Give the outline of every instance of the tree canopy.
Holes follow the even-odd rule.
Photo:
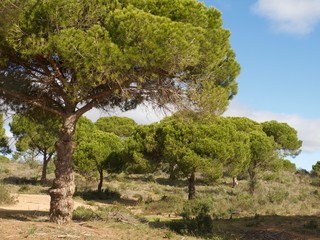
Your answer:
[[[46,173],[47,165],[52,158],[55,152],[54,145],[57,139],[58,135],[58,130],[60,126],[60,121],[56,118],[46,118],[48,117],[40,112],[35,112],[26,116],[17,114],[13,116],[12,122],[10,124],[10,129],[14,136],[16,140],[16,149],[19,151],[25,151],[29,149],[33,151],[37,154],[41,154],[43,157],[43,165],[41,181],[44,185],[46,182]]]
[[[48,113],[53,113],[61,118],[62,122],[56,147],[57,157],[55,174],[56,178],[50,191],[51,200],[50,207],[50,220],[57,223],[65,223],[71,220],[73,204],[72,196],[75,189],[72,167],[72,156],[75,149],[74,138],[76,123],[80,116],[94,107],[109,110],[115,108],[126,110],[134,108],[142,102],[147,101],[161,107],[171,104],[177,107],[190,107],[199,110],[209,110],[217,114],[221,113],[226,109],[228,102],[237,92],[236,78],[240,69],[229,42],[230,32],[223,28],[220,12],[212,7],[208,8],[196,0],[147,0],[143,1],[131,0],[23,0],[3,0],[0,4],[0,101],[2,110],[11,109],[19,113],[29,111],[36,108]]]
[[[127,117],[123,117],[114,116],[110,117],[104,117],[100,118],[95,122],[95,126],[100,130],[106,132],[113,133],[120,137],[124,138],[129,136],[133,133],[134,129],[137,125],[137,123],[132,119]]]
[[[229,43],[229,32],[222,28],[221,14],[215,8],[209,8],[195,0],[153,1],[155,0],[142,1],[129,0],[123,1],[78,1],[74,0],[38,1],[4,0],[0,14],[11,21],[2,21],[0,32],[0,57],[1,61],[0,76],[0,88],[3,101],[16,107],[40,107],[63,116],[63,109],[69,108],[80,113],[94,106],[113,107],[117,106],[123,109],[130,109],[145,100],[152,100],[161,105],[172,102],[178,104],[187,96],[194,102],[204,106],[214,105],[217,111],[225,111],[227,100],[237,93],[237,86],[235,79],[239,72],[239,67]],[[15,18],[10,17],[15,13]]]
[[[115,152],[119,152],[122,148],[121,138],[113,133],[104,132],[95,128],[91,128],[87,121],[83,120],[78,122],[82,125],[78,131],[76,132],[82,136],[78,138],[77,144],[78,146],[74,154],[74,161],[77,171],[87,176],[92,174],[94,172],[98,172],[99,176],[98,192],[101,192],[103,183],[104,174],[104,170],[108,170],[112,168],[110,166],[111,158]]]

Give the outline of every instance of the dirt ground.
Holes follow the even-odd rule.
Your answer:
[[[50,197],[49,195],[31,194],[13,194],[13,195],[17,201],[17,203],[13,205],[4,206],[0,206],[0,211],[2,210],[25,211],[49,211],[50,203]],[[86,205],[75,200],[75,209],[79,206]]]
[[[106,222],[102,221],[82,222],[74,222],[61,226],[49,222],[48,214],[50,198],[48,195],[24,194],[15,195],[17,201],[16,205],[0,206],[0,240],[12,239],[13,240],[27,239],[38,240],[74,239],[93,240],[103,239],[114,240],[146,240],[169,239],[194,240],[199,238],[177,235],[166,229],[157,229],[149,227],[147,224],[136,224],[121,222]],[[316,229],[310,230],[301,227],[311,221],[318,221],[319,217],[300,217],[268,216],[256,218],[225,220],[217,220],[214,225],[217,226],[215,230],[221,234],[231,236],[237,235],[239,237],[231,239],[248,240],[320,240],[320,230]],[[86,203],[75,200],[75,208]]]
[[[66,225],[60,226],[49,222],[48,213],[49,209],[50,197],[47,195],[25,194],[16,194],[17,203],[14,205],[4,206],[0,206],[0,240],[12,239],[13,240],[27,239],[38,240],[74,239],[97,240],[101,239],[116,240],[124,239],[123,240],[163,239],[170,235],[170,239],[192,240],[197,239],[192,237],[184,237],[169,233],[169,231],[164,229],[151,229],[145,224],[141,224],[137,225],[120,222],[105,222],[101,221],[85,222],[74,222]],[[75,201],[75,208],[82,205],[86,206],[83,202]]]

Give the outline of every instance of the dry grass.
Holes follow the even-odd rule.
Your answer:
[[[110,218],[88,219],[84,221],[72,223],[69,227],[53,225],[47,222],[47,213],[32,213],[24,212],[17,214],[13,212],[0,212],[0,239],[20,239],[24,238],[37,239],[131,239],[198,239],[194,237],[178,235],[168,229],[171,222],[184,225],[181,217],[187,202],[187,181],[168,181],[165,175],[148,176],[119,174],[106,177],[105,186],[110,190],[120,194],[120,198],[102,199],[89,199],[87,203],[95,207],[119,207],[121,216],[127,215],[128,210],[138,221],[117,220]],[[319,206],[320,198],[320,188],[311,184],[317,180],[308,175],[285,172],[278,174],[268,172],[260,175],[260,180],[255,195],[251,196],[248,192],[248,181],[244,179],[239,181],[237,188],[231,188],[231,179],[223,178],[208,184],[198,180],[196,187],[198,199],[210,202],[210,215],[214,218],[212,231],[218,236],[214,237],[210,233],[207,239],[293,239],[320,239],[320,210]],[[17,163],[1,163],[0,180],[14,193],[45,193],[48,188],[39,186],[39,169],[29,169],[25,165]],[[77,190],[82,193],[96,188],[96,183],[87,181],[80,176],[76,176]],[[10,225],[17,226],[18,231],[11,232]]]

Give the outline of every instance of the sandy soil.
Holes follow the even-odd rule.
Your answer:
[[[13,205],[1,206],[0,205],[0,210],[7,210],[28,211],[49,211],[50,205],[50,197],[49,195],[29,194],[14,194],[13,196],[17,199],[17,203]],[[75,201],[75,209],[79,206],[85,205],[85,204]]]
[[[149,228],[148,225],[140,224],[136,225],[134,224],[99,221],[87,222],[73,222],[66,225],[60,226],[49,222],[48,214],[50,201],[49,195],[23,194],[16,194],[17,201],[16,205],[0,206],[0,240],[14,240],[27,239],[38,240],[73,239],[96,240],[102,239],[115,240],[121,239],[126,240],[141,240],[166,239],[167,230],[163,229],[157,229]],[[260,228],[250,228],[243,226],[246,223],[236,224],[233,229],[244,237],[239,239],[254,240],[319,240],[320,236],[313,232],[309,232],[305,230],[304,234],[298,233],[288,230],[281,229],[281,226],[274,227],[273,225],[260,226]],[[198,238],[186,236],[174,235],[169,238],[176,240],[193,240]],[[79,206],[86,206],[84,202],[75,201],[75,208]],[[287,226],[295,225],[291,221]],[[297,226],[301,226],[300,221]]]
[[[96,240],[104,239],[113,240],[145,240],[162,239],[167,235],[167,230],[163,229],[151,229],[145,224],[138,224],[138,225],[119,222],[106,222],[102,221],[84,222],[72,222],[66,225],[57,225],[49,222],[48,212],[49,210],[50,196],[48,195],[24,194],[16,194],[17,202],[15,205],[4,206],[0,206],[0,240],[18,240],[22,239],[41,240],[71,239]],[[193,240],[197,238],[180,236],[174,234],[171,239],[178,240]],[[83,203],[75,200],[75,208],[81,205],[91,207]]]

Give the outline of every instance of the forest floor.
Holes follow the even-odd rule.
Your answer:
[[[146,239],[162,239],[170,237],[170,239],[178,239],[191,240],[197,238],[179,236],[172,233],[165,229],[159,229],[159,230],[150,228],[145,224],[138,224],[135,222],[113,222],[95,221],[85,222],[75,221],[69,224],[61,226],[49,222],[48,214],[49,208],[50,198],[48,195],[38,194],[15,194],[16,200],[16,204],[12,205],[4,205],[0,206],[0,240],[9,239],[15,240],[26,239],[38,240],[47,239],[81,239],[92,240],[105,239],[116,240],[120,239],[127,240],[133,240],[137,239],[141,240]],[[75,201],[75,208],[81,206],[90,207],[90,206],[81,201]]]
[[[17,194],[15,196],[17,201],[15,205],[0,206],[0,239],[11,239],[15,240],[24,239],[32,239],[36,240],[47,239],[86,239],[90,240],[105,239],[109,239],[113,240],[120,239],[125,239],[132,240],[137,239],[141,240],[146,239],[179,239],[183,240],[200,239],[195,237],[183,236],[175,234],[166,229],[161,229],[153,228],[145,224],[134,222],[116,222],[94,221],[83,222],[75,221],[67,225],[59,226],[48,221],[48,215],[50,196],[41,194]],[[249,218],[244,218],[228,220],[215,220],[215,228],[218,233],[230,236],[230,239],[260,240],[313,240],[320,239],[319,232],[306,229],[302,227],[304,224],[319,220],[319,217],[313,216],[257,216]],[[76,200],[75,206],[90,206],[85,204],[85,202]],[[217,237],[208,239],[221,239]]]

